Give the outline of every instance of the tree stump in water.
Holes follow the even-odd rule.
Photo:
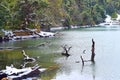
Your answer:
[[[92,38],[92,46],[91,53],[92,51],[91,57],[91,61],[94,62],[95,62],[94,57],[95,59],[95,42]]]
[[[82,56],[80,56],[82,62],[82,66],[84,66],[84,62],[90,62],[90,61],[94,63],[95,63],[95,59],[94,61],[95,57],[95,42],[92,38],[92,46],[91,53],[92,51],[91,55],[91,59],[89,60],[84,60]],[[82,52],[85,53],[85,50]]]
[[[64,48],[62,49],[64,50],[61,54],[67,57],[71,56],[70,55],[69,52],[72,47],[73,46],[68,47],[70,46],[65,45],[60,47]]]

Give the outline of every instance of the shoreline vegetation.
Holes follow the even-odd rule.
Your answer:
[[[94,1],[88,0],[84,0],[82,1],[78,0],[72,1],[74,0],[59,0],[55,1],[45,0],[34,0],[36,1],[28,0],[15,0],[11,1],[7,0],[1,0],[0,3],[0,29],[15,29],[26,28],[26,27],[30,28],[34,28],[39,26],[44,29],[48,28],[48,29],[52,26],[56,26],[61,25],[59,26],[77,25],[81,26],[86,25],[94,25],[103,22],[106,17],[105,15],[107,14],[111,16],[114,18],[116,17],[116,13],[120,13],[120,9],[119,0],[114,1],[108,0],[103,1],[93,0]]]

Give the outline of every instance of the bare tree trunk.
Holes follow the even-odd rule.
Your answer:
[[[91,61],[94,62],[96,61],[94,61],[95,55],[95,43],[93,39],[92,40],[92,51],[91,49],[92,52],[91,57]]]

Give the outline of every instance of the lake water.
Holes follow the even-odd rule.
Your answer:
[[[5,50],[0,51],[0,69],[4,69],[6,65],[14,64],[17,68],[18,67],[22,64],[23,64],[23,56],[21,55],[21,51],[23,48],[26,52],[28,54],[33,57],[39,56],[39,57],[36,62],[31,64],[30,63],[26,66],[32,66],[36,64],[42,65],[42,67],[49,68],[53,68],[39,75],[36,80],[40,80],[38,79],[45,80],[91,80],[120,80],[120,70],[119,72],[120,64],[119,65],[120,57],[120,36],[119,38],[120,32],[120,28],[114,28],[116,27],[111,28],[101,27],[94,27],[92,28],[83,28],[66,31],[61,31],[60,33],[64,34],[63,35],[59,37],[53,38],[39,39],[35,39],[19,41],[12,41],[4,43],[0,43],[1,44],[0,47],[16,47],[19,49],[11,50]],[[82,63],[80,57],[82,55],[84,60],[89,60],[91,55],[92,38],[95,42],[95,64],[94,64],[90,62],[85,62],[85,64],[82,68]],[[72,55],[67,58],[65,57],[60,55],[62,51],[61,45],[65,45],[72,46],[72,47],[69,53]],[[49,42],[49,44],[43,47],[32,47],[41,43],[45,43],[43,42]],[[85,52],[85,54],[83,54],[83,50],[87,50]],[[59,69],[58,67],[59,65]]]
[[[63,57],[58,60],[58,61],[61,65],[61,69],[59,70],[58,71],[56,77],[55,75],[55,80],[91,80],[120,80],[120,70],[119,72],[120,64],[119,65],[120,57],[120,51],[119,53],[120,47],[120,36],[119,38],[120,32],[120,28],[111,28],[99,27],[97,28],[92,28],[80,29],[68,31],[64,31],[63,33],[64,35],[61,40],[61,44],[66,44],[70,46],[72,46],[72,48],[70,52],[71,55],[67,60]],[[92,42],[92,38],[94,39],[95,43],[95,64],[89,63],[91,62],[86,62],[84,67],[82,67],[82,63],[80,57],[81,54],[85,60],[89,60],[90,59],[91,51]],[[83,55],[83,50],[86,50],[86,53],[84,54]]]

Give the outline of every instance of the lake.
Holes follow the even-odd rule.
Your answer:
[[[38,57],[36,62],[33,63],[29,63],[25,66],[32,66],[36,64],[42,65],[41,66],[50,69],[41,74],[35,79],[38,80],[38,79],[45,80],[77,80],[119,80],[120,78],[120,70],[119,72],[120,65],[119,63],[120,59],[120,55],[119,51],[120,47],[120,37],[119,39],[120,32],[120,28],[116,27],[94,27],[92,28],[83,28],[68,30],[63,31],[59,32],[62,34],[60,37],[50,38],[32,39],[19,41],[12,41],[0,43],[1,44],[0,47],[11,47],[15,48],[14,50],[10,49],[2,50],[0,52],[0,69],[4,69],[6,65],[9,65],[14,64],[15,67],[19,68],[21,64],[24,64],[23,57],[21,53],[22,50],[24,49],[28,55],[34,57]],[[82,55],[84,60],[90,60],[91,53],[92,39],[94,39],[95,43],[95,62],[94,64],[90,62],[85,62],[85,64],[86,65],[82,66],[82,62],[80,58],[81,54]],[[61,56],[61,52],[64,50],[60,47],[63,45],[73,46],[72,47],[70,51],[69,50],[70,55],[67,59],[65,56]],[[49,43],[48,44],[44,46],[36,47],[34,47],[38,45],[45,42]],[[85,50],[85,53],[82,52]]]

